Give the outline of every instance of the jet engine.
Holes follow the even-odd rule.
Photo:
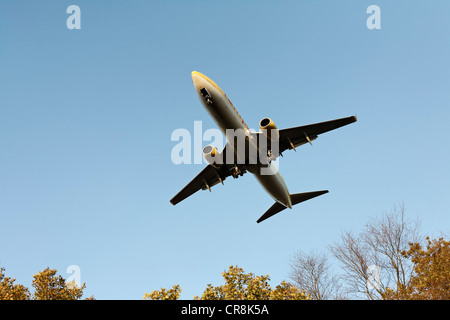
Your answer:
[[[259,126],[263,133],[267,138],[271,140],[274,139],[278,140],[279,138],[279,133],[277,128],[272,119],[271,119],[267,117],[265,118],[264,118],[260,121]]]
[[[219,151],[214,147],[210,145],[208,145],[203,148],[203,156],[207,162],[211,165],[216,168],[220,167],[222,163],[222,160]]]

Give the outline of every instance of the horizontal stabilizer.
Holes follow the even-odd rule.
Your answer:
[[[292,205],[295,205],[321,195],[328,193],[328,190],[321,190],[323,191],[318,191],[302,193],[292,194],[290,195],[291,199]],[[270,207],[257,221],[257,223],[259,223],[276,214],[287,208],[285,206],[277,202],[275,202],[275,204]]]

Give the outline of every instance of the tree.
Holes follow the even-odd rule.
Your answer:
[[[228,270],[222,273],[225,283],[225,284],[215,287],[209,284],[201,297],[194,297],[194,299],[209,300],[307,300],[310,298],[301,290],[284,281],[274,289],[272,289],[269,283],[270,279],[269,274],[266,275],[256,276],[252,273],[245,274],[243,269],[237,266],[230,266]]]
[[[294,256],[290,265],[291,270],[290,275],[291,280],[300,288],[302,288],[313,300],[343,299],[342,298],[339,293],[340,284],[337,276],[332,276],[330,273],[330,267],[327,256],[323,253],[314,252],[308,255],[300,251],[294,255]]]
[[[252,273],[244,273],[243,269],[237,266],[230,266],[228,270],[222,273],[225,283],[219,286],[207,285],[201,297],[195,296],[194,299],[199,300],[310,300],[309,296],[303,291],[284,281],[273,290],[269,284],[270,279],[269,275],[256,276]],[[163,288],[159,291],[154,291],[150,294],[145,293],[144,299],[150,299],[154,300],[172,298],[178,299],[181,290],[177,284],[169,290]],[[172,295],[168,294],[172,289]]]
[[[28,289],[22,285],[18,284],[14,284],[16,279],[13,279],[5,276],[4,272],[6,268],[0,267],[0,300],[29,300],[30,296],[30,293]]]
[[[331,251],[340,263],[345,274],[344,279],[350,292],[363,295],[368,299],[382,299],[389,287],[395,291],[409,285],[413,269],[413,263],[402,252],[407,251],[410,243],[418,242],[418,223],[412,223],[406,220],[404,205],[390,213],[386,214],[380,218],[371,220],[366,226],[365,230],[358,234],[354,234],[350,232],[345,232],[342,237],[341,242],[330,246]]]
[[[276,286],[275,290],[272,290],[270,294],[270,300],[311,300],[310,296],[305,292],[301,290],[289,283],[285,281],[282,281],[281,284]]]
[[[340,241],[329,247],[331,252],[337,259],[343,272],[341,279],[347,286],[348,293],[354,293],[367,299],[383,299],[387,300],[400,299],[407,300],[450,299],[450,242],[441,238],[433,240],[427,237],[426,249],[421,243],[419,232],[419,224],[410,222],[406,218],[404,205],[376,219],[371,219],[361,233],[344,232]],[[314,253],[307,255],[299,251],[291,264],[291,278],[296,285],[310,295],[312,299],[342,298],[343,294],[335,276],[330,276],[328,259],[325,254]]]
[[[437,240],[431,240],[427,236],[427,247],[425,251],[419,243],[409,243],[410,247],[408,251],[403,251],[402,254],[405,257],[410,258],[414,265],[414,272],[408,285],[397,288],[397,290],[388,289],[383,299],[427,300],[450,300],[450,242],[443,239],[442,237]]]
[[[33,276],[34,280],[33,279],[32,286],[36,289],[32,297],[36,300],[77,300],[81,298],[83,294],[83,290],[86,288],[84,282],[81,287],[77,287],[74,283],[66,283],[65,279],[60,275],[56,276],[57,271],[53,269],[46,268],[46,269]]]
[[[143,299],[146,300],[178,300],[180,297],[181,291],[182,291],[179,285],[174,285],[171,289],[167,290],[163,288],[162,287],[160,291],[153,291],[149,294],[145,292]]]
[[[85,286],[84,282],[80,288],[73,282],[67,283],[63,277],[56,275],[57,271],[53,269],[46,268],[46,269],[33,276],[32,286],[33,286],[35,290],[31,295],[29,289],[22,285],[18,284],[14,284],[15,280],[4,276],[4,268],[0,268],[0,300],[50,300],[76,300],[81,299]],[[94,300],[93,296],[91,296],[88,300]]]
[[[208,284],[206,289],[201,297],[194,297],[194,299],[209,300],[266,300],[270,298],[271,288],[268,281],[270,280],[269,275],[258,277],[251,273],[245,274],[242,268],[235,266],[230,266],[228,270],[222,273],[225,283],[224,285],[214,287],[210,284]]]

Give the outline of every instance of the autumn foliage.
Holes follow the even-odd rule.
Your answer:
[[[16,279],[5,277],[5,268],[0,268],[0,300],[80,300],[86,285],[83,283],[81,287],[76,286],[74,282],[66,282],[62,276],[56,274],[57,270],[47,268],[44,270],[39,272],[33,276],[32,286],[34,287],[34,291],[31,293],[29,289],[20,284],[15,284]],[[92,301],[93,297],[88,298]]]
[[[193,297],[196,300],[309,300],[309,296],[304,293],[303,291],[284,281],[273,289],[269,283],[270,279],[269,275],[256,276],[252,273],[244,273],[243,269],[237,266],[230,266],[228,270],[223,272],[222,275],[225,283],[219,286],[207,285],[202,295]],[[167,290],[163,288],[158,291],[153,291],[149,294],[145,292],[144,299],[153,300],[163,300],[178,299],[181,292],[180,286],[176,285],[171,289]]]
[[[408,285],[399,287],[396,291],[388,289],[383,299],[423,300],[450,300],[450,242],[442,238],[431,240],[427,236],[427,245],[425,250],[419,243],[410,243],[410,250],[402,252],[402,255],[410,259],[414,265],[414,272]]]

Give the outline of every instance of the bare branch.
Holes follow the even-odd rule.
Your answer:
[[[419,235],[419,224],[408,221],[405,215],[405,208],[402,203],[399,207],[395,207],[393,212],[385,214],[379,218],[373,218],[368,222],[363,231],[356,235],[347,232],[342,235],[340,243],[336,243],[330,247],[331,252],[341,264],[344,272],[344,278],[350,292],[364,295],[369,299],[381,299],[389,287],[399,288],[408,284],[412,275],[413,267],[410,261],[401,253],[409,248],[409,243],[417,241]],[[373,271],[377,271],[374,275]]]
[[[340,286],[336,276],[331,277],[329,271],[330,266],[326,255],[318,252],[313,252],[308,255],[302,252],[297,252],[292,259],[290,264],[291,270],[290,277],[294,284],[309,294],[313,299],[318,300],[337,299],[341,298],[339,291]]]

